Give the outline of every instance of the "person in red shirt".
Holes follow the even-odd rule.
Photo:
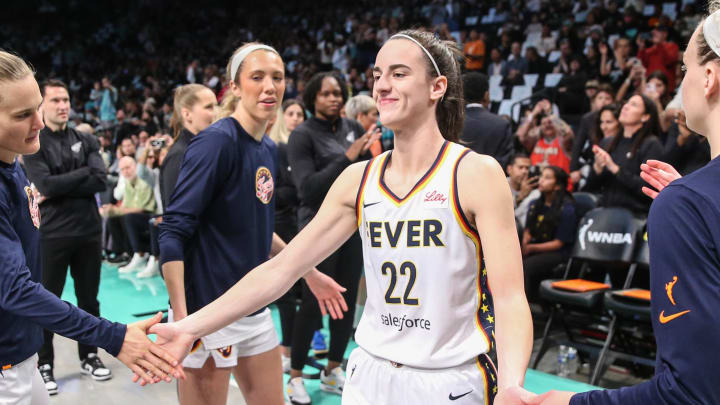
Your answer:
[[[668,29],[666,26],[658,26],[652,32],[652,46],[646,48],[646,41],[639,35],[637,40],[638,50],[638,57],[645,67],[648,76],[658,70],[662,71],[668,78],[668,88],[673,92],[676,84],[675,67],[679,59],[679,49],[677,44],[673,42],[667,41]]]
[[[550,165],[560,167],[569,174],[570,159],[569,154],[566,152],[568,144],[572,142],[572,130],[558,118],[552,115],[545,115],[540,122],[540,126],[536,128],[539,132],[538,140],[535,145],[530,156],[532,165],[537,165],[544,167]]]

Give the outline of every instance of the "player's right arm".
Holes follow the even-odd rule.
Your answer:
[[[138,322],[128,326],[95,317],[57,297],[31,278],[31,273],[26,262],[25,252],[20,238],[12,224],[12,212],[8,198],[0,191],[0,204],[0,315],[11,314],[24,320],[17,324],[17,332],[22,333],[22,322],[32,322],[46,329],[88,345],[101,347],[124,363],[147,382],[155,380],[143,370],[149,370],[157,377],[167,378],[166,374],[173,371],[172,367],[177,363],[168,353],[156,346],[145,336],[145,331],[154,323],[159,322],[160,317]],[[175,369],[175,377],[182,375]],[[2,333],[12,333],[10,330]]]
[[[213,302],[179,322],[172,324],[155,325],[151,331],[159,335],[159,342],[166,342],[172,340],[168,346],[172,353],[180,358],[186,355],[189,344],[196,339],[218,330],[234,321],[250,314],[280,297],[298,280],[343,244],[357,229],[357,218],[355,210],[355,201],[363,172],[367,162],[353,164],[347,168],[332,185],[318,213],[308,225],[276,256],[252,270],[229,290]]]

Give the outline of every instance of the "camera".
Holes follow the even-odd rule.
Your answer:
[[[152,147],[157,149],[161,149],[165,147],[166,143],[165,139],[154,139],[156,140],[152,140],[150,143]]]

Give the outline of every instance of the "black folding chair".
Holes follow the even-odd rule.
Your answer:
[[[593,209],[597,208],[599,197],[595,194],[584,192],[574,192],[572,195],[575,200],[576,216],[578,218],[584,217],[586,213]]]
[[[576,240],[570,259],[567,264],[562,280],[569,280],[570,272],[580,263],[577,279],[582,280],[591,269],[602,268],[602,277],[617,269],[627,270],[632,264],[635,257],[636,240],[643,227],[643,222],[633,217],[630,211],[622,208],[597,208],[588,212],[580,222]],[[551,345],[569,341],[583,352],[595,356],[599,353],[609,319],[603,316],[603,295],[606,288],[580,292],[557,288],[554,285],[559,279],[552,279],[541,282],[539,290],[540,297],[550,304],[550,315],[545,327],[538,354],[532,368],[536,368]],[[561,320],[567,340],[557,340],[550,337],[551,328],[556,317]],[[571,326],[577,326],[580,333],[573,333]]]
[[[590,384],[595,385],[607,369],[607,357],[610,356],[653,367],[655,362],[656,347],[652,329],[649,285],[643,286],[647,288],[630,288],[638,271],[649,271],[649,247],[647,239],[647,231],[643,231],[638,237],[635,261],[629,270],[622,289],[618,290],[605,292],[603,304],[606,311],[612,315],[607,336],[602,348],[590,379]]]

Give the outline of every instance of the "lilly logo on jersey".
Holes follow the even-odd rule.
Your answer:
[[[435,190],[426,193],[423,200],[423,208],[448,208],[448,201],[447,197],[443,194]]]
[[[587,223],[581,226],[579,232],[578,236],[580,244],[582,250],[586,250],[586,242],[592,243],[609,244],[632,244],[632,236],[630,233],[595,231],[590,231],[589,229],[592,225],[594,221],[593,219],[589,219]]]

